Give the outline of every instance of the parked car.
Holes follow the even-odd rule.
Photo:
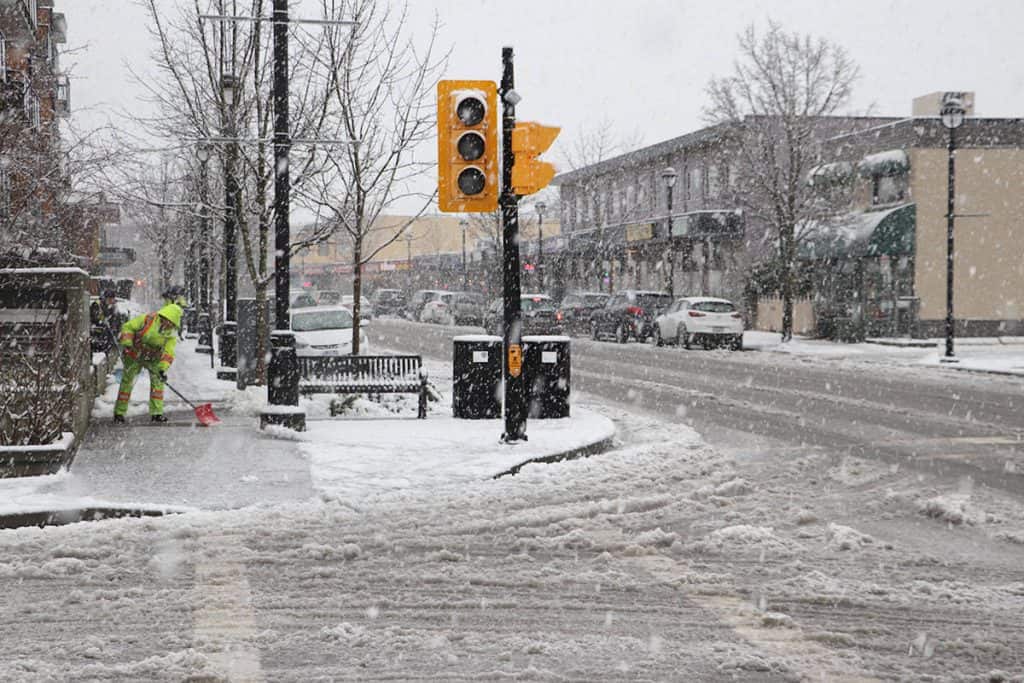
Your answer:
[[[352,354],[353,317],[350,310],[343,306],[320,306],[298,309],[291,312],[291,328],[295,336],[296,352],[297,356],[336,356]],[[367,336],[361,327],[360,334],[360,351],[367,349]]]
[[[396,289],[377,289],[371,297],[371,304],[374,317],[381,317],[387,315],[397,316],[402,314],[406,305],[405,298],[402,290]]]
[[[342,296],[339,291],[331,290],[322,290],[317,293],[316,300],[318,305],[322,306],[327,305],[336,305],[342,303]]]
[[[700,343],[706,348],[713,346],[726,345],[735,350],[741,350],[744,328],[744,319],[730,300],[706,297],[685,297],[677,300],[662,314],[655,320],[654,337],[655,343],[660,346],[666,343],[677,344],[687,349],[691,349],[693,344]]]
[[[605,306],[592,312],[590,329],[593,339],[599,339],[610,334],[618,343],[625,343],[631,338],[644,341],[653,334],[655,317],[672,303],[672,297],[664,292],[637,290],[623,290],[612,294]]]
[[[557,318],[557,313],[554,300],[546,294],[523,294],[520,299],[522,330],[521,335],[561,335],[564,331],[562,324]],[[504,310],[503,299],[499,298],[492,302],[487,311],[484,321],[484,326],[488,333],[501,336],[503,332]]]
[[[432,322],[449,325],[471,325],[482,326],[484,316],[484,300],[481,294],[466,292],[445,292],[438,298],[428,302],[424,306],[420,316],[420,322]]]
[[[372,319],[373,315],[372,306],[370,302],[366,297],[360,295],[360,313],[361,319]],[[342,295],[341,298],[340,305],[347,307],[349,310],[355,312],[353,307],[355,300],[354,295]]]
[[[428,302],[438,298],[446,292],[443,290],[416,290],[412,295],[405,309],[405,317],[410,320],[416,321],[420,320],[420,314],[424,305]]]
[[[303,290],[292,290],[290,293],[290,300],[289,304],[291,308],[296,308],[313,307],[317,305],[317,302],[313,295]]]
[[[593,311],[604,306],[610,297],[608,293],[594,292],[568,293],[563,299],[557,310],[556,316],[562,323],[567,333],[586,334],[590,329],[590,319]]]

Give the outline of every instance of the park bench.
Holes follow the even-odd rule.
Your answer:
[[[430,391],[427,374],[422,368],[422,359],[419,355],[396,356],[302,356],[298,357],[299,371],[299,394],[346,393],[350,394],[415,393],[419,394],[418,409],[418,419],[426,419],[427,403]],[[332,416],[336,414],[333,402],[331,408]]]

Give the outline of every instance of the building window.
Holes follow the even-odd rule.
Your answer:
[[[738,169],[735,163],[729,163],[727,171],[728,176],[727,181],[728,190],[735,190],[738,182]]]
[[[28,123],[31,128],[39,128],[41,123],[40,114],[40,104],[39,99],[31,90],[26,89],[23,103],[26,117]]]
[[[322,257],[326,257],[330,255],[330,245],[325,242],[318,245],[318,256]]]
[[[707,167],[707,195],[714,198],[719,196],[721,190],[719,182],[719,169],[717,165],[712,164]]]
[[[905,200],[907,189],[907,174],[893,175],[883,175],[877,174],[872,177],[873,182],[872,201],[873,205],[881,205],[895,203]]]
[[[0,31],[0,82],[7,82],[6,55],[6,42],[3,33]]]
[[[701,168],[696,166],[690,169],[688,176],[687,192],[686,195],[688,200],[692,200],[702,196],[702,180],[703,172]]]

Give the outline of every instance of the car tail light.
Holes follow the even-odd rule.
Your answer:
[[[555,316],[557,321],[562,321],[563,319],[563,315],[562,311],[557,311]]]
[[[626,309],[628,314],[635,315],[633,316],[639,317],[643,316],[644,312],[643,308],[635,306],[631,306]]]
[[[698,311],[690,310],[692,311],[688,311],[688,315],[695,318],[700,317],[705,317],[705,313],[703,313]]]

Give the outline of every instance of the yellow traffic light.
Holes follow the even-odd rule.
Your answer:
[[[494,81],[460,80],[439,81],[437,90],[438,122],[438,201],[441,212],[490,212],[497,209],[500,190],[501,160],[498,142],[498,126],[497,87]]]
[[[555,167],[550,163],[538,160],[539,156],[549,148],[560,133],[560,127],[547,126],[533,122],[516,123],[512,133],[512,150],[515,158],[512,170],[512,188],[517,195],[526,195],[535,193],[547,186],[555,175]]]

